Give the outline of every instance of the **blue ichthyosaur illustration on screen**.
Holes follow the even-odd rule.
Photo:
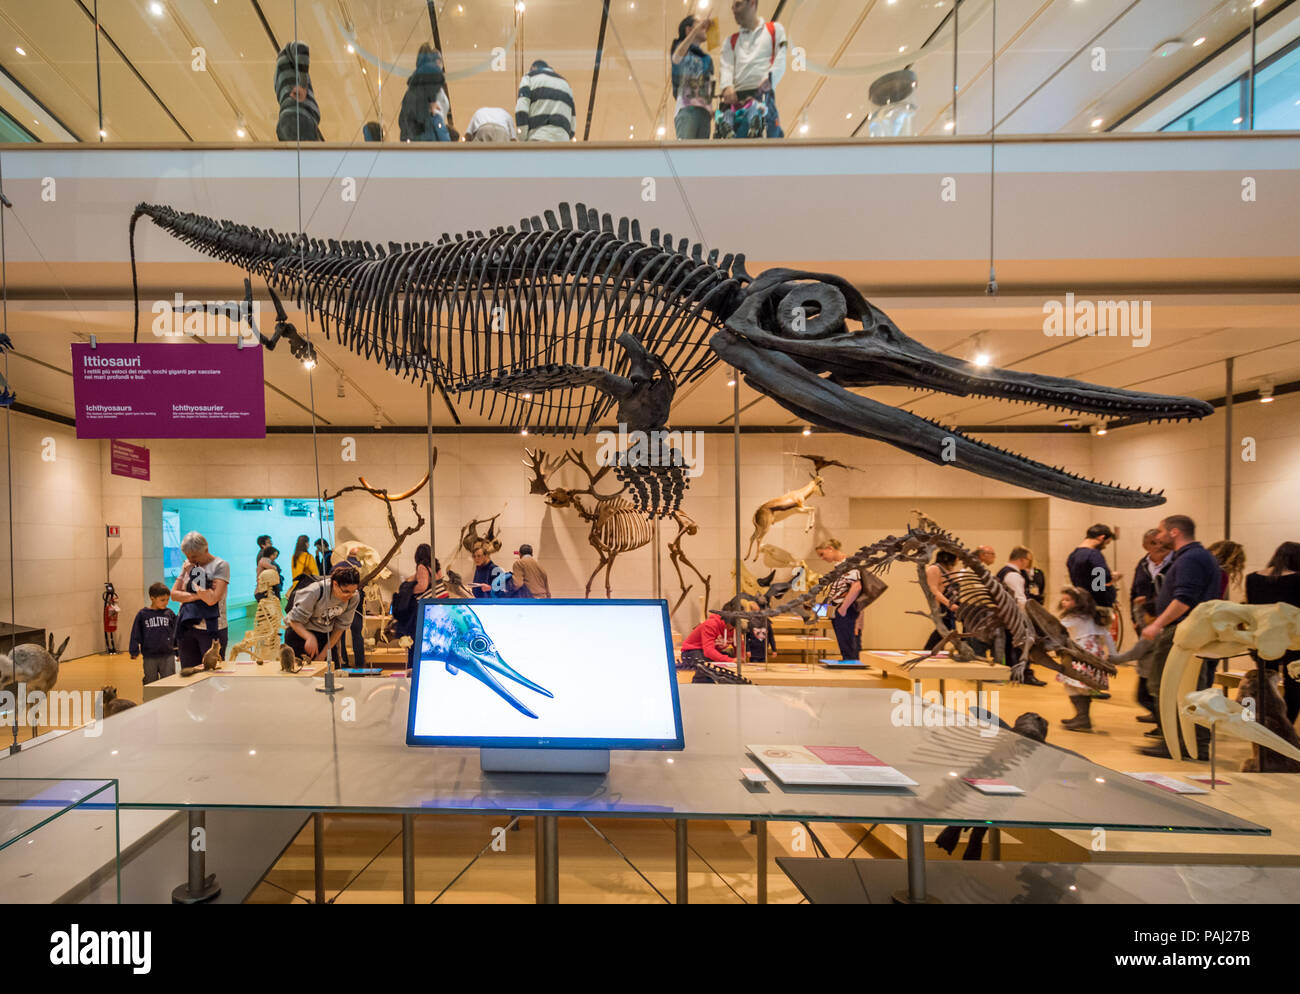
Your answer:
[[[522,714],[535,719],[537,715],[508,691],[496,677],[500,675],[548,698],[555,698],[551,692],[520,674],[503,659],[472,608],[464,605],[448,605],[435,610],[429,610],[423,633],[422,660],[443,663],[450,674],[465,673],[482,682]]]

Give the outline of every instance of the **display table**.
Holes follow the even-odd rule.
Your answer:
[[[859,658],[879,677],[906,681],[917,693],[921,692],[923,681],[927,679],[938,680],[940,693],[946,701],[946,679],[975,681],[977,694],[981,691],[983,682],[1005,682],[1011,679],[1010,667],[985,661],[959,662],[945,656],[924,659],[908,668],[902,668],[903,663],[924,653],[924,650],[863,650]]]
[[[260,666],[251,660],[227,661],[220,669],[198,673],[185,677],[175,674],[144,685],[142,696],[145,703],[214,677],[313,677],[322,674],[327,666],[324,662],[309,664],[293,674],[284,673],[277,662],[265,662]]]
[[[413,900],[413,814],[537,815],[539,900],[558,900],[558,815],[674,819],[677,829],[678,901],[685,900],[686,835],[689,818],[758,821],[759,899],[766,900],[766,821],[815,821],[906,824],[910,899],[925,900],[925,864],[921,826],[935,824],[1155,831],[1167,840],[1179,832],[1264,835],[1269,829],[1107,770],[1078,756],[996,728],[957,725],[927,726],[897,712],[892,691],[699,685],[680,686],[686,747],[681,753],[615,751],[608,775],[483,774],[476,749],[406,747],[409,680],[340,680],[335,694],[321,693],[322,680],[297,677],[258,681],[217,674],[106,721],[97,738],[71,733],[0,759],[0,777],[94,777],[118,779],[120,808],[187,808],[195,820],[209,807],[264,808],[401,813],[403,817],[404,897]],[[917,787],[888,789],[802,788],[748,784],[739,767],[756,765],[745,749],[747,743],[859,745],[916,781]],[[1023,796],[985,796],[960,779],[1000,777],[1025,789]],[[318,882],[323,878],[323,851],[318,847]]]
[[[1251,820],[1272,829],[1268,837],[1240,837],[1178,836],[1160,840],[1158,847],[1150,835],[1120,831],[1107,832],[1103,848],[1095,849],[1092,833],[1062,829],[1055,833],[1081,849],[1080,858],[1095,863],[1114,862],[1234,864],[1300,867],[1300,774],[1221,772],[1217,775],[1222,784],[1206,794],[1183,795],[1204,807]],[[1168,777],[1208,788],[1190,777],[1209,777],[1208,764],[1183,763],[1178,769],[1161,769]],[[1146,770],[1142,758],[1134,756],[1133,769]]]
[[[930,890],[946,904],[1005,904],[1018,903],[1060,905],[1105,904],[1294,904],[1300,901],[1300,870],[1233,866],[1193,865],[1148,866],[1006,862],[942,862],[929,864]],[[776,862],[810,903],[847,904],[888,903],[891,894],[905,884],[906,868],[902,861],[870,859],[828,859],[778,857]]]

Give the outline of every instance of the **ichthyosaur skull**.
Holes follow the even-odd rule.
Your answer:
[[[143,203],[131,215],[133,277],[135,224],[143,216],[201,253],[242,268],[250,306],[252,276],[265,280],[278,316],[274,335],[261,339],[269,348],[285,336],[296,355],[312,347],[288,322],[279,295],[290,297],[344,345],[401,375],[432,384],[459,424],[459,396],[493,421],[539,433],[571,435],[592,430],[612,412],[633,432],[662,432],[676,391],[722,362],[736,368],[752,387],[814,425],[887,443],[933,463],[956,467],[1053,496],[1100,506],[1140,508],[1164,503],[1160,493],[1091,480],[989,444],[854,391],[861,387],[892,386],[1003,399],[1133,422],[1196,419],[1212,412],[1206,402],[981,366],[931,350],[908,337],[849,282],[835,275],[780,268],[750,277],[741,254],[720,256],[655,229],[643,241],[639,222],[568,204],[509,226],[417,243],[324,240],[276,232]],[[679,505],[686,483],[684,467],[655,460],[619,466],[634,503],[653,514],[668,514]],[[662,456],[673,448],[660,445],[647,450]]]
[[[535,719],[537,715],[509,692],[497,678],[504,677],[548,698],[555,697],[551,692],[523,676],[506,663],[472,608],[466,605],[443,605],[433,612],[433,623],[425,628],[420,662],[442,662],[449,674],[465,673],[482,682],[522,714]]]

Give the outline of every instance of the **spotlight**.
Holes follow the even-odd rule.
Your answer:
[[[1271,381],[1266,381],[1260,385],[1258,392],[1260,403],[1271,403],[1274,399],[1274,387]]]
[[[525,428],[522,428],[520,432],[521,436],[527,436],[528,434],[528,430],[525,426]]]
[[[985,368],[991,365],[992,361],[991,355],[985,345],[985,337],[983,331],[974,335],[972,362],[976,367]]]
[[[522,400],[531,400],[532,396],[531,392],[526,392],[521,395]]]
[[[162,4],[157,2],[152,2],[149,7],[150,12],[154,17],[159,18],[163,16],[164,12]]]
[[[312,370],[316,367],[317,363],[315,358],[305,358],[302,363],[303,367],[308,371]]]
[[[1090,433],[1095,436],[1103,436],[1108,433],[1108,429],[1105,423],[1098,423],[1090,426]]]
[[[16,53],[20,55],[25,57],[27,53],[21,46],[15,48]]]
[[[802,431],[802,435],[809,436],[813,433],[811,427],[805,426]]]
[[[733,377],[727,381],[727,385],[730,389],[736,387],[737,382]]]

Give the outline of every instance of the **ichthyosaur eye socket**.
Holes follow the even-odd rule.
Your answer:
[[[487,653],[491,648],[491,641],[482,635],[472,637],[469,641],[469,649],[475,653]]]
[[[824,338],[831,335],[844,333],[847,305],[843,295],[837,288],[825,282],[787,283],[778,290],[779,296],[774,299],[775,318],[782,332],[790,338],[808,340]]]

